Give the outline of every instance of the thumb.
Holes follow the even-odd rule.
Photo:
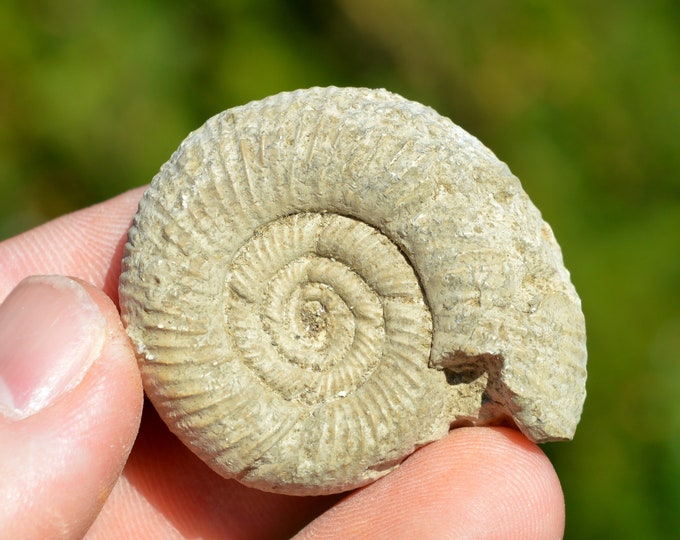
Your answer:
[[[30,277],[21,282],[0,306],[0,479],[0,529],[7,538],[81,538],[95,519],[120,473],[131,448],[138,429],[142,404],[142,390],[133,352],[125,335],[115,306],[103,292],[82,282],[59,276]]]

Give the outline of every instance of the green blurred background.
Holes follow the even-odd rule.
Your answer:
[[[320,85],[383,87],[432,106],[478,137],[512,168],[555,232],[583,302],[589,333],[589,396],[575,441],[545,446],[561,478],[567,502],[567,538],[677,538],[680,533],[680,25],[680,4],[672,0],[575,2],[403,0],[249,0],[188,2],[151,0],[4,0],[0,5],[0,238],[5,238],[51,218],[147,183],[188,132],[220,110],[285,90]]]

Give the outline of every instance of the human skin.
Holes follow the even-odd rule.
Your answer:
[[[139,188],[97,205],[57,219],[0,244],[0,300],[8,299],[0,307],[0,382],[7,384],[16,409],[3,407],[0,387],[0,531],[12,538],[176,538],[265,539],[297,537],[303,539],[350,538],[561,538],[564,530],[564,501],[557,474],[542,451],[518,432],[505,428],[463,428],[452,431],[447,438],[419,449],[394,472],[364,488],[349,493],[322,497],[295,497],[259,492],[218,476],[190,452],[167,429],[144,397],[134,356],[117,311],[117,285],[125,236],[143,189]],[[31,393],[40,384],[47,389],[43,394]]]

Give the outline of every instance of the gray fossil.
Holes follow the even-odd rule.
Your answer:
[[[156,176],[142,199],[126,244],[120,286],[121,314],[138,356],[146,393],[170,429],[217,473],[263,490],[300,495],[334,493],[364,485],[390,472],[418,447],[445,436],[453,426],[512,424],[536,442],[572,439],[585,399],[586,357],[584,317],[552,232],[508,168],[476,139],[431,109],[383,90],[315,88],[280,94],[220,113],[191,133]]]

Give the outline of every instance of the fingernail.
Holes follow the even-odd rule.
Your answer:
[[[77,281],[61,276],[37,276],[25,279],[10,294],[0,306],[0,414],[12,419],[20,419],[32,415],[50,405],[60,396],[77,386],[101,350],[104,342],[106,323],[98,307],[83,287]]]

